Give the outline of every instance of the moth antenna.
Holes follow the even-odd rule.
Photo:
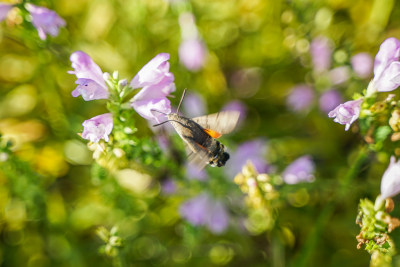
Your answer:
[[[158,110],[153,109],[149,110],[153,112],[154,111],[155,111],[165,115],[169,115],[165,113]]]
[[[153,125],[153,127],[155,127],[165,124],[167,122],[168,122],[168,120],[158,124]]]
[[[179,111],[181,104],[182,103],[186,93],[186,88],[185,88],[180,101],[178,106],[176,114],[177,113],[179,113]]]
[[[181,122],[174,120],[167,120],[158,124],[153,125],[153,127],[159,126],[167,122],[174,121],[178,123],[182,123]]]

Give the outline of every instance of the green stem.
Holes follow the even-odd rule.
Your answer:
[[[334,212],[336,206],[348,191],[351,183],[358,174],[362,166],[368,158],[368,151],[366,147],[362,147],[359,152],[359,153],[348,171],[341,182],[336,194],[335,199],[339,199],[339,201],[333,201],[329,203],[324,208],[317,219],[312,231],[309,234],[303,247],[298,255],[294,260],[291,265],[296,267],[311,266],[309,263],[312,254],[318,251],[317,247],[319,239],[326,225],[330,220]]]

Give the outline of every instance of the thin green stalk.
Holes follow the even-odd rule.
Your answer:
[[[364,164],[368,157],[368,151],[366,147],[362,147],[359,152],[355,160],[341,182],[336,194],[335,199],[339,199],[339,201],[333,201],[329,203],[324,208],[317,219],[312,231],[309,234],[304,245],[299,254],[292,263],[291,266],[301,267],[306,266],[311,266],[309,263],[311,257],[313,253],[318,252],[317,247],[319,239],[326,225],[330,220],[334,212],[336,206],[343,197],[348,191],[351,183],[354,179],[359,173],[363,164]]]

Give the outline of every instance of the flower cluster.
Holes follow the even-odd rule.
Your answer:
[[[26,10],[29,12],[33,26],[37,29],[40,39],[45,40],[48,34],[52,36],[57,36],[59,32],[59,28],[66,25],[65,21],[54,11],[44,7],[34,5],[28,2],[25,6]],[[14,5],[5,3],[0,3],[0,21],[4,20],[7,16],[9,11],[14,7]]]
[[[393,242],[388,234],[392,232],[396,228],[400,226],[400,220],[392,217],[388,214],[394,209],[394,204],[391,199],[385,200],[379,196],[374,203],[367,199],[360,200],[359,211],[356,222],[361,228],[360,234],[356,238],[358,242],[357,248],[359,249],[365,244],[365,250],[372,254],[379,253],[376,255],[394,254],[394,246]]]
[[[77,78],[76,82],[77,86],[72,92],[72,96],[78,97],[80,94],[85,101],[104,99],[122,104],[123,97],[133,90],[138,88],[142,88],[132,99],[130,104],[136,111],[141,116],[149,120],[159,122],[160,117],[171,112],[170,100],[166,97],[175,90],[174,79],[173,74],[169,72],[169,55],[164,53],[159,54],[151,60],[137,73],[128,86],[126,81],[123,80],[113,83],[112,79],[108,73],[103,73],[99,66],[92,60],[90,56],[80,50],[72,54],[70,58],[74,71],[69,71],[70,74],[74,74]],[[98,142],[103,138],[107,143],[113,128],[113,113],[106,113],[87,120],[83,122],[84,131],[83,129],[82,137],[93,142]],[[154,114],[153,110],[160,111]],[[117,74],[112,76],[118,76]]]
[[[399,60],[400,54],[400,41],[395,38],[388,38],[382,43],[374,61],[374,68],[373,66],[374,77],[370,83],[364,97],[357,96],[356,100],[346,102],[338,106],[329,113],[329,117],[334,118],[334,121],[340,124],[346,125],[344,130],[348,130],[351,124],[359,118],[361,110],[361,105],[366,98],[374,98],[377,92],[388,92],[394,90],[400,86],[400,64]],[[362,54],[353,60],[362,62],[366,60]],[[357,66],[358,71],[364,74],[364,70]]]

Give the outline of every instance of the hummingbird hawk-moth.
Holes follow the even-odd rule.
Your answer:
[[[185,143],[189,161],[195,165],[200,169],[204,168],[208,163],[213,167],[220,167],[224,166],[230,156],[225,150],[225,146],[215,139],[220,138],[223,134],[227,134],[234,130],[240,116],[240,112],[236,111],[222,111],[218,113],[197,117],[191,119],[180,115],[178,112],[186,92],[185,89],[177,109],[176,113],[165,114],[167,117],[167,121],[161,123],[153,126],[158,126],[169,121],[176,131]]]

